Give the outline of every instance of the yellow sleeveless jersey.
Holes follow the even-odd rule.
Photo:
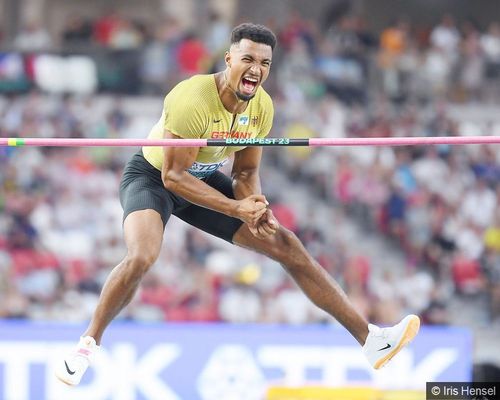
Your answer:
[[[196,75],[181,82],[170,91],[165,98],[163,111],[160,119],[153,127],[148,137],[150,139],[158,139],[163,138],[165,129],[182,138],[198,139],[255,138],[261,138],[267,136],[272,126],[274,111],[271,97],[259,86],[254,98],[250,100],[246,109],[243,113],[234,115],[225,109],[220,99],[215,80],[215,75]],[[228,158],[233,152],[243,149],[245,147],[200,147],[196,161],[187,171],[200,179],[209,175],[227,162]],[[161,170],[163,162],[163,147],[153,147],[145,146],[141,149],[147,161],[156,168]]]

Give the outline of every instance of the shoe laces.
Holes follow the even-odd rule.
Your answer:
[[[375,337],[386,339],[389,335],[388,329],[386,328],[381,328],[375,325],[371,324],[369,324],[369,330],[371,334]]]
[[[80,339],[80,341],[75,351],[75,357],[78,358],[80,357],[89,361],[93,358],[93,354],[98,347],[93,339],[89,337],[85,337]]]

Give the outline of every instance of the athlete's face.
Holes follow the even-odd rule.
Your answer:
[[[225,55],[225,59],[227,67],[227,78],[229,86],[233,89],[238,97],[242,100],[247,101],[254,97],[259,86],[267,79],[270,69],[272,57],[272,50],[270,46],[262,43],[257,43],[247,39],[242,39],[239,43],[233,44]]]

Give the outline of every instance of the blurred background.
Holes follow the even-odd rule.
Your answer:
[[[48,367],[55,351],[75,342],[93,311],[106,276],[124,255],[118,187],[124,164],[137,148],[0,148],[0,400],[50,399],[299,399],[300,393],[269,392],[269,387],[353,387],[414,390],[415,398],[422,398],[426,381],[500,380],[500,154],[496,145],[461,146],[330,148],[265,148],[262,172],[263,189],[279,222],[296,233],[321,265],[338,280],[356,306],[371,322],[389,326],[408,313],[419,314],[425,325],[420,336],[392,367],[376,374],[370,370],[356,344],[335,321],[313,306],[276,263],[208,236],[173,217],[167,226],[162,254],[129,307],[120,316],[103,343],[110,350],[80,388],[69,392],[55,384]],[[262,23],[274,30],[279,40],[266,90],[272,95],[276,110],[272,137],[364,137],[500,135],[500,9],[496,0],[327,0],[305,1],[173,0],[70,0],[0,0],[0,133],[1,137],[144,138],[161,114],[164,96],[177,82],[194,74],[221,71],[232,26],[247,21]],[[113,366],[131,377],[141,368],[152,375],[147,379],[131,378],[127,389],[98,378]],[[372,392],[358,398],[381,399],[385,394]]]

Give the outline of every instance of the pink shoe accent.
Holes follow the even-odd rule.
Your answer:
[[[89,355],[90,357],[91,352],[92,351],[88,350],[80,348],[81,349],[78,349],[77,353],[82,354],[88,357]]]

